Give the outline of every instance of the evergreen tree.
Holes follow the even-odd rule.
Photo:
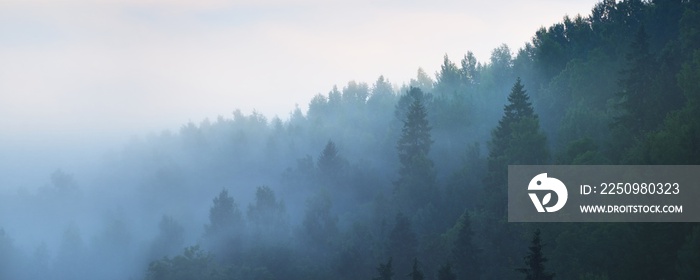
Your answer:
[[[380,274],[376,277],[372,279],[374,280],[392,280],[394,274],[392,266],[392,259],[390,258],[387,262],[386,264],[380,264],[377,268],[377,273]]]
[[[518,77],[508,97],[508,104],[504,106],[504,113],[497,126],[492,132],[492,138],[489,144],[489,156],[487,160],[487,171],[484,181],[483,200],[484,218],[487,224],[484,226],[485,246],[491,248],[482,255],[486,264],[484,271],[491,275],[481,275],[490,278],[512,278],[515,271],[508,269],[504,269],[502,264],[515,265],[512,261],[512,257],[517,255],[522,244],[518,238],[521,234],[520,228],[507,222],[506,218],[507,208],[507,165],[512,164],[545,164],[549,156],[546,144],[546,138],[540,130],[538,117],[535,113],[528,96],[520,79]]]
[[[492,133],[492,138],[489,144],[488,171],[485,181],[485,193],[489,195],[487,201],[489,209],[499,217],[505,216],[507,167],[510,164],[545,164],[549,156],[546,144],[546,137],[540,130],[538,117],[534,110],[520,78],[517,79],[508,97],[508,103],[504,108],[504,113],[497,126]]]
[[[319,170],[321,178],[332,183],[336,181],[341,173],[341,170],[344,164],[344,160],[339,156],[337,147],[333,141],[329,140],[317,161],[317,166]]]
[[[418,68],[416,78],[410,80],[409,86],[412,87],[420,88],[423,92],[432,92],[435,83],[430,76],[426,73],[424,69],[420,68]]]
[[[156,238],[151,245],[151,257],[158,258],[174,254],[182,248],[180,247],[184,242],[184,228],[179,223],[169,216],[163,215],[159,224],[159,232]]]
[[[282,200],[277,200],[274,192],[267,186],[261,186],[256,188],[255,203],[249,205],[247,215],[249,220],[252,224],[256,233],[256,237],[261,238],[277,239],[283,236],[287,229],[286,218],[286,210]]]
[[[654,56],[650,53],[648,43],[648,36],[643,25],[636,33],[627,56],[627,68],[621,73],[624,77],[619,81],[622,91],[618,92],[620,114],[614,118],[614,139],[611,150],[613,159],[639,164],[646,160],[642,158],[634,158],[628,154],[630,149],[643,140],[646,134],[657,128],[666,113],[662,106],[664,97],[659,94],[656,79],[655,69],[657,68]]]
[[[411,225],[409,218],[400,213],[397,214],[395,224],[389,235],[388,254],[395,262],[396,271],[408,271],[410,267],[411,261],[416,255],[416,249],[418,244],[417,239]]]
[[[225,189],[220,192],[218,196],[213,199],[213,204],[209,212],[209,225],[205,225],[205,233],[208,235],[214,235],[230,233],[237,226],[242,226],[242,217],[239,209],[233,198],[229,196],[228,191]]]
[[[413,99],[405,118],[401,136],[397,144],[397,148],[400,162],[399,175],[399,179],[395,183],[395,192],[402,210],[409,211],[414,211],[433,201],[436,197],[434,163],[428,156],[431,146],[433,142],[430,135],[431,128],[428,121],[425,107],[423,105],[423,92],[418,88],[412,87],[408,93]]]
[[[457,279],[456,275],[452,272],[452,268],[450,263],[448,262],[440,267],[439,272],[438,270],[438,275],[437,279],[440,280],[455,280]]]
[[[544,263],[547,261],[542,252],[543,243],[541,245],[540,232],[538,228],[534,234],[528,254],[525,258],[526,267],[518,269],[516,270],[526,275],[525,280],[550,280],[554,278],[554,274],[545,271]]]
[[[422,280],[424,279],[424,275],[422,271],[420,269],[419,264],[417,258],[414,258],[413,266],[412,268],[412,272],[407,275],[410,276],[412,280]]]
[[[313,197],[307,200],[306,211],[302,223],[302,228],[308,242],[313,245],[314,248],[324,250],[333,236],[338,232],[337,224],[338,218],[331,213],[332,201],[324,192],[323,194]]]
[[[370,96],[367,101],[368,108],[370,109],[370,113],[376,116],[386,116],[385,112],[392,112],[384,109],[392,105],[394,101],[394,92],[391,84],[384,76],[380,76],[377,80],[372,87]]]
[[[529,118],[537,119],[538,117],[534,112],[534,110],[520,78],[517,78],[516,82],[512,88],[508,98],[508,103],[504,108],[504,116],[499,120],[497,128],[492,133],[492,139],[490,147],[490,157],[495,158],[503,156],[509,145],[510,136],[513,130],[512,126],[524,119]]]
[[[459,229],[457,233],[457,238],[455,241],[451,254],[453,263],[455,263],[455,269],[460,279],[479,279],[479,266],[478,261],[479,249],[472,243],[473,235],[469,214],[466,210],[461,217],[457,225]]]
[[[695,226],[690,234],[686,237],[686,241],[685,243],[678,252],[678,257],[676,269],[678,274],[678,279],[698,279],[700,276],[700,226]]]
[[[438,95],[443,95],[452,94],[459,90],[460,86],[462,82],[461,72],[459,68],[445,55],[440,70],[436,76],[435,90]]]
[[[468,51],[461,61],[461,66],[460,70],[461,78],[464,84],[468,87],[472,86],[476,84],[479,78],[479,73],[477,70],[480,65],[477,61],[476,57],[474,55],[472,51]]]
[[[621,100],[622,115],[617,118],[616,125],[621,128],[632,137],[637,138],[654,127],[655,123],[661,120],[662,116],[656,115],[659,113],[657,108],[660,100],[655,100],[655,95],[657,95],[654,83],[655,77],[654,70],[656,62],[649,50],[648,41],[648,36],[643,25],[638,31],[635,36],[627,56],[628,66],[624,73],[626,77],[620,81],[623,90],[619,93]]]

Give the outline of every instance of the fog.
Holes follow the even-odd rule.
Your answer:
[[[147,3],[77,2],[53,6],[58,12],[49,16],[47,8],[31,7],[38,2],[3,4],[8,10],[29,16],[24,20],[0,11],[0,19],[18,26],[1,30],[0,54],[7,62],[0,71],[0,279],[402,279],[424,274],[426,279],[514,279],[533,274],[529,261],[536,252],[547,255],[546,270],[563,279],[625,279],[694,278],[700,272],[693,270],[700,230],[693,224],[527,224],[506,222],[505,184],[508,164],[697,164],[697,116],[698,38],[692,31],[699,5],[683,1],[667,4],[633,1],[591,3],[496,6],[481,4],[359,3],[353,12],[374,8],[367,23],[357,24],[350,12],[334,16],[336,6],[302,0],[305,10],[280,3]],[[639,94],[656,98],[655,106],[640,109],[631,105],[638,82],[653,79],[653,90]],[[647,71],[632,71],[650,63],[636,63],[641,56],[662,65]],[[637,111],[651,112],[641,125],[620,125],[625,120],[638,120]],[[606,259],[635,254],[618,265],[599,265]],[[92,12],[74,19],[75,11]]]

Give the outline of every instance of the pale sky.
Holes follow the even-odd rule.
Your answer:
[[[407,83],[421,66],[432,75],[440,66],[444,53],[457,62],[470,49],[480,61],[487,61],[492,49],[503,43],[508,44],[514,52],[525,44],[539,27],[561,21],[564,15],[588,14],[597,0],[476,1],[464,0],[427,1],[307,0],[288,1],[162,0],[0,0],[0,142],[42,145],[49,140],[75,141],[84,135],[124,136],[178,128],[189,120],[198,123],[205,118],[228,117],[237,107],[247,114],[255,110],[271,117],[278,114],[284,120],[297,103],[304,111],[313,94],[328,92],[335,84],[342,88],[350,79],[371,83],[381,74],[397,85]]]

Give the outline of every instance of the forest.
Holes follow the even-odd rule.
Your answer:
[[[0,279],[204,279],[569,279],[592,280],[617,279],[700,279],[700,225],[689,223],[515,223],[507,221],[507,166],[515,164],[612,165],[700,165],[700,0],[643,1],[635,0],[597,2],[588,15],[564,16],[561,22],[535,31],[530,42],[515,51],[505,44],[494,48],[488,61],[478,61],[471,51],[459,58],[444,56],[437,74],[418,69],[416,77],[397,86],[382,75],[372,82],[351,81],[312,98],[305,112],[297,106],[286,118],[268,118],[258,111],[247,115],[236,109],[231,115],[184,124],[178,131],[163,131],[132,139],[116,152],[96,160],[94,172],[58,169],[45,177],[46,184],[33,190],[22,189],[0,195]]]

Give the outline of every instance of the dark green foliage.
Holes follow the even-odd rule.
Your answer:
[[[145,278],[147,280],[189,280],[193,279],[212,280],[227,280],[231,279],[240,280],[248,279],[265,280],[275,279],[267,269],[259,267],[254,268],[246,266],[224,266],[216,262],[212,255],[203,251],[197,246],[193,246],[184,249],[183,254],[171,258],[166,257],[150,263]]]
[[[316,247],[324,252],[328,249],[327,247],[333,238],[337,235],[338,231],[337,224],[338,218],[331,212],[332,202],[329,196],[324,193],[311,198],[307,202],[305,214],[302,223],[303,234],[307,240],[312,246]]]
[[[188,280],[192,279],[213,280],[224,279],[223,275],[215,263],[211,255],[202,251],[198,246],[194,246],[186,248],[183,254],[172,258],[166,257],[160,260],[150,263],[146,277],[147,280]]]
[[[261,186],[256,188],[255,199],[255,203],[249,205],[247,215],[250,222],[253,227],[255,237],[264,239],[273,238],[278,239],[284,237],[287,232],[287,224],[286,209],[282,200],[277,200],[274,192],[267,186]]]
[[[455,267],[455,270],[460,279],[480,279],[480,268],[479,261],[481,251],[473,244],[473,232],[469,214],[466,210],[460,218],[456,227],[458,228],[457,237],[452,248],[451,255],[451,260]]]
[[[542,251],[543,245],[541,242],[540,234],[540,230],[538,228],[534,233],[532,241],[527,256],[524,258],[526,266],[517,270],[525,275],[525,280],[550,280],[554,278],[554,274],[546,271],[544,265],[547,260],[544,256]]]
[[[549,154],[546,144],[546,136],[539,130],[539,120],[519,77],[508,95],[508,103],[504,108],[504,113],[497,126],[493,131],[491,140],[489,144],[488,172],[484,182],[486,188],[488,208],[499,218],[504,216],[506,197],[505,193],[507,173],[507,164],[545,164],[549,158]]]
[[[411,88],[407,95],[413,98],[403,123],[402,132],[397,144],[397,148],[400,162],[399,174],[399,178],[395,183],[395,192],[397,199],[403,210],[412,212],[434,201],[437,197],[435,185],[435,180],[436,176],[433,162],[428,156],[433,142],[430,135],[431,128],[428,121],[426,109],[423,105],[423,92],[418,88]]]
[[[697,225],[678,223],[574,223],[523,224],[507,222],[506,189],[508,164],[700,164],[700,1],[603,0],[588,15],[565,17],[560,22],[540,29],[521,50],[499,45],[487,60],[479,62],[471,51],[454,63],[445,55],[435,76],[419,69],[416,77],[406,84],[392,84],[382,75],[371,84],[353,81],[312,97],[305,113],[299,105],[287,116],[269,119],[258,112],[247,115],[236,109],[233,114],[134,141],[95,178],[95,188],[80,188],[78,177],[59,170],[34,194],[33,189],[0,193],[4,223],[17,223],[29,215],[40,215],[52,229],[65,227],[66,217],[82,220],[85,206],[99,205],[97,228],[69,226],[63,237],[48,239],[47,245],[25,244],[35,233],[25,237],[15,232],[20,227],[4,225],[9,234],[0,231],[0,279],[69,279],[138,278],[149,261],[146,279],[372,279],[410,278],[474,279],[552,279],[554,274],[563,279],[700,279]],[[202,250],[192,246],[181,253],[184,246],[201,243]],[[535,226],[543,230],[530,241]],[[12,277],[19,271],[28,271],[24,277]],[[132,220],[121,215],[142,214]],[[250,188],[266,182],[271,187]],[[104,264],[127,270],[105,269]],[[21,242],[15,246],[9,232]],[[149,235],[139,236],[141,226]]]
[[[424,275],[419,266],[419,263],[416,257],[414,260],[411,273],[408,274],[409,278],[410,276],[412,280],[422,280],[424,279]]]
[[[440,267],[438,271],[438,275],[437,279],[440,280],[456,280],[457,276],[452,271],[452,267],[450,263],[449,262]]]
[[[549,155],[546,146],[546,138],[539,129],[539,119],[533,108],[528,96],[519,77],[515,83],[508,98],[508,103],[504,108],[504,113],[496,128],[492,131],[492,139],[489,146],[489,157],[490,161],[500,162],[504,161],[508,164],[542,164],[546,162]]]
[[[637,33],[632,43],[630,52],[627,57],[628,66],[625,72],[625,77],[622,81],[621,103],[622,115],[617,118],[617,126],[625,128],[630,133],[632,137],[638,137],[654,128],[656,124],[655,122],[660,120],[658,106],[660,100],[656,98],[658,95],[658,89],[654,83],[654,71],[656,67],[656,63],[655,59],[649,51],[648,42],[648,35],[642,26]]]
[[[158,225],[159,230],[158,234],[151,247],[151,256],[154,258],[159,258],[171,255],[179,251],[184,242],[184,228],[179,223],[169,216],[163,215]]]
[[[559,157],[558,162],[562,164],[584,165],[601,164],[609,164],[609,160],[600,152],[597,144],[593,142],[593,140],[589,138],[585,138],[576,141],[570,142],[563,153]]]
[[[697,279],[698,275],[700,275],[700,226],[695,226],[690,234],[686,237],[686,241],[678,252],[678,261],[676,269],[678,274],[677,279]]]
[[[319,175],[323,181],[329,183],[334,184],[338,184],[341,178],[343,170],[345,166],[345,161],[338,153],[338,149],[333,141],[329,140],[322,152],[317,161],[317,166],[320,174]]]
[[[397,271],[409,271],[411,265],[411,261],[417,256],[417,251],[418,241],[411,225],[410,219],[403,214],[399,213],[396,217],[394,226],[389,235],[388,244],[388,254],[394,262]]]
[[[393,269],[392,266],[392,259],[390,258],[387,262],[386,264],[381,264],[376,268],[378,276],[373,278],[373,280],[392,280],[394,275]]]
[[[231,234],[236,227],[242,226],[242,217],[239,209],[233,198],[229,196],[228,191],[225,189],[220,192],[218,196],[213,199],[213,204],[209,212],[209,224],[205,226],[205,233],[208,235]]]

